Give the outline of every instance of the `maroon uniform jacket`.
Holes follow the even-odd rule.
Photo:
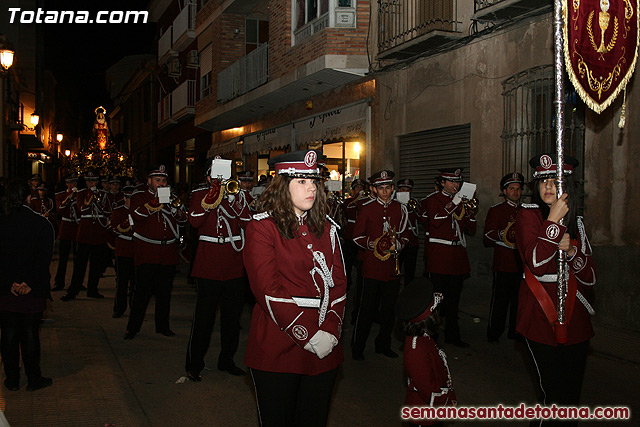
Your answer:
[[[133,228],[129,216],[129,209],[123,199],[114,205],[111,215],[110,227],[115,238],[115,257],[123,257],[134,258],[133,235]]]
[[[178,252],[180,231],[178,226],[186,224],[187,216],[183,208],[176,208],[168,204],[159,204],[156,196],[147,185],[146,187],[141,186],[136,188],[131,198],[130,214],[134,224],[134,257],[136,266],[143,264],[176,265],[180,262]]]
[[[413,209],[407,207],[408,215],[408,226],[407,224],[409,241],[408,242],[407,247],[415,247],[419,246],[419,222],[421,222],[421,216],[420,207]]]
[[[557,265],[556,260],[558,245],[566,231],[566,227],[544,219],[537,205],[529,205],[523,204],[516,217],[516,237],[519,252],[525,266],[533,273],[549,295],[553,304],[557,305]],[[567,318],[567,346],[589,340],[594,335],[589,314],[594,311],[583,296],[584,289],[594,285],[596,281],[595,267],[591,256],[592,251],[582,224],[582,219],[578,217],[578,228],[580,232],[580,239],[571,243],[578,249],[572,259],[567,259],[571,273],[575,275],[577,286],[571,319]],[[524,280],[520,288],[516,330],[530,340],[549,345],[557,345],[555,334],[538,301]]]
[[[362,273],[363,277],[383,281],[390,281],[396,279],[393,275],[395,268],[395,263],[393,255],[383,262],[374,255],[374,242],[378,237],[382,236],[387,229],[395,228],[400,246],[396,249],[400,250],[405,247],[409,239],[408,221],[408,213],[406,207],[395,200],[391,200],[385,204],[377,198],[364,203],[358,209],[358,215],[354,229],[353,242],[364,250]]]
[[[464,275],[470,273],[470,266],[466,250],[466,241],[464,235],[465,230],[473,234],[476,228],[476,222],[474,214],[466,210],[460,219],[454,218],[462,213],[462,203],[456,206],[452,200],[453,196],[443,191],[431,193],[426,200],[426,213],[429,219],[429,242],[427,246],[427,271],[431,273],[454,275]]]
[[[55,198],[56,206],[60,219],[59,233],[58,238],[61,240],[75,240],[77,235],[78,221],[76,198],[75,193],[77,192],[67,190],[56,193]]]
[[[423,199],[421,200],[420,209],[420,219],[425,229],[424,244],[424,250],[425,256],[428,245],[430,225],[429,220],[427,209],[427,201],[430,196],[438,192],[435,192],[428,195]]]
[[[246,366],[265,371],[314,375],[337,368],[343,362],[343,352],[340,340],[346,299],[346,279],[337,232],[337,226],[327,221],[321,239],[310,232],[303,220],[294,238],[286,239],[280,235],[273,220],[265,213],[254,215],[254,219],[247,225],[244,261],[252,290],[256,298],[256,304],[253,311],[245,359]],[[340,341],[330,354],[321,359],[303,347],[320,329],[335,336]]]
[[[85,188],[77,192],[76,199],[80,218],[76,240],[80,243],[97,245],[106,243],[110,233],[108,229],[109,220],[111,211],[107,194],[104,190],[96,189],[95,192],[90,189]]]
[[[189,223],[198,230],[199,241],[191,276],[221,281],[240,278],[245,275],[242,256],[242,251],[245,244],[244,228],[252,217],[246,197],[249,192],[241,191],[234,197],[234,201],[230,203],[228,196],[223,199],[216,209],[210,210],[203,208],[202,201],[209,193],[209,186],[192,191],[190,198]]]
[[[455,406],[457,401],[444,351],[439,349],[434,341],[428,336],[414,337],[410,336],[405,339],[404,352],[404,365],[407,376],[407,390],[404,406],[430,406],[434,407],[447,406]],[[420,421],[420,425],[432,425],[441,421],[435,419],[431,420]]]
[[[358,199],[359,195],[358,195],[347,198],[344,202],[343,209],[343,213],[345,218],[344,225],[344,236],[345,240],[352,240],[353,236],[353,229],[354,229],[357,216]]]
[[[494,248],[493,267],[493,272],[522,272],[522,262],[516,247],[512,248],[503,241],[503,236],[505,229],[510,222],[515,221],[516,215],[519,208],[519,203],[506,200],[504,202],[493,206],[489,210],[485,222],[485,232],[483,238],[485,246]]]

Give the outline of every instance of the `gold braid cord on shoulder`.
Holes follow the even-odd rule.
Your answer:
[[[151,212],[157,212],[163,209],[164,204],[158,204],[160,205],[156,207],[152,207],[147,201],[144,206]]]
[[[207,203],[206,200],[209,193],[203,197],[202,201],[201,202],[201,206],[206,210],[211,210],[216,209],[221,202],[224,197],[225,193],[225,192],[220,186],[214,187],[216,186],[212,186],[211,189],[216,190],[217,187],[217,194],[213,197],[215,197],[214,201],[211,203]]]

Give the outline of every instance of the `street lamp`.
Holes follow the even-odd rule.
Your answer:
[[[11,42],[8,41],[6,35],[2,34],[0,37],[0,74],[5,75],[13,64],[15,50]]]
[[[39,121],[39,116],[35,111],[31,114],[30,121],[34,128],[38,125]]]
[[[64,153],[66,157],[69,157],[71,154],[71,152],[68,148]]]
[[[56,138],[56,140],[59,142],[57,143],[61,143],[63,139],[63,134],[61,133],[57,133]]]

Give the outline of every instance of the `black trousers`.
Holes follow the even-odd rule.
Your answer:
[[[135,276],[136,284],[131,305],[129,320],[127,327],[127,331],[134,333],[138,333],[140,331],[151,295],[155,294],[155,324],[156,332],[164,332],[170,330],[170,305],[172,285],[175,272],[175,265],[143,264],[135,267]]]
[[[404,281],[405,285],[410,283],[415,277],[417,261],[419,246],[410,246],[402,249],[402,250],[399,256],[399,261],[401,270],[404,266]]]
[[[368,278],[364,278],[361,298],[354,331],[352,338],[352,354],[362,354],[365,348],[367,339],[377,310],[379,309],[380,330],[375,340],[375,347],[376,351],[384,351],[390,349],[391,345],[391,335],[394,323],[394,310],[399,291],[399,279],[395,279],[390,281],[380,281]]]
[[[94,245],[83,243],[78,243],[76,252],[74,256],[74,262],[73,273],[70,285],[67,292],[72,295],[78,295],[85,276],[88,263],[89,265],[89,275],[87,285],[87,295],[98,294],[98,283],[104,267],[106,250],[106,243]]]
[[[352,324],[355,324],[357,318],[361,300],[362,298],[363,281],[362,272],[362,268],[363,262],[357,259],[357,253],[356,258],[357,271],[355,287],[355,296],[353,299],[353,307],[351,317],[352,315]]]
[[[117,257],[116,260],[117,269],[116,286],[116,293],[114,301],[114,313],[122,314],[127,310],[129,296],[132,295],[135,288],[135,270],[134,259],[130,257]]]
[[[542,390],[542,403],[547,406],[554,404],[564,406],[579,406],[579,401],[589,345],[589,341],[571,345],[563,345],[553,346],[527,340],[528,346],[538,373]],[[577,425],[577,421],[565,422],[552,420],[543,422],[544,426],[560,425],[564,426],[571,425]],[[531,423],[537,425],[540,423]]]
[[[35,379],[41,377],[40,362],[40,343],[39,334],[40,322],[42,318],[42,312],[36,313],[21,313],[4,311],[0,311],[0,327],[1,331],[0,346],[0,352],[5,372],[7,378],[13,380],[19,380],[20,374],[20,353],[22,354],[22,358],[26,374],[30,382]]]
[[[346,239],[342,248],[343,250],[343,257],[347,280],[347,289],[350,289],[352,284],[352,270],[355,266],[357,269],[357,262],[358,246],[351,241]]]
[[[508,338],[515,338],[516,334],[516,324],[518,300],[520,284],[522,279],[522,272],[494,272],[493,279],[492,293],[487,334],[488,341],[497,341],[503,333],[505,328],[507,313],[509,313],[509,319]]]
[[[430,273],[430,278],[433,284],[434,292],[438,292],[442,293],[444,298],[441,305],[440,314],[446,318],[445,325],[445,341],[455,341],[460,340],[460,330],[458,320],[459,302],[464,279],[466,275],[449,275],[434,273]]]
[[[262,427],[295,427],[299,426],[310,427],[317,427],[326,426],[332,394],[338,371],[338,368],[316,375],[308,375],[260,371],[255,369],[250,369],[256,392],[259,419]]]
[[[190,336],[187,349],[185,370],[200,372],[205,366],[204,358],[208,350],[218,308],[220,309],[221,338],[221,348],[218,360],[218,368],[225,369],[235,365],[233,358],[238,348],[240,325],[240,317],[244,303],[245,283],[244,277],[225,281],[197,278],[197,297]]]
[[[59,260],[57,270],[54,281],[54,286],[57,287],[64,288],[65,284],[67,267],[68,262],[70,253],[73,253],[75,260],[76,248],[76,242],[73,240],[68,240],[59,240]]]

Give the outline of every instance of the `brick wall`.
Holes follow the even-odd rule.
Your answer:
[[[270,61],[269,65],[270,79],[274,79],[286,74],[324,55],[366,55],[367,30],[369,23],[370,2],[366,0],[357,0],[357,7],[356,28],[326,28],[292,47],[292,5],[290,1],[270,0],[270,30],[269,39]]]

